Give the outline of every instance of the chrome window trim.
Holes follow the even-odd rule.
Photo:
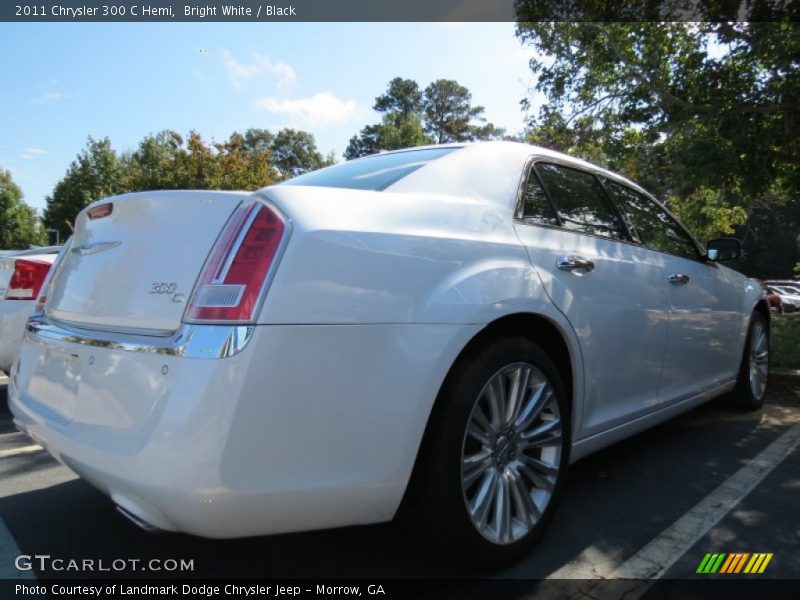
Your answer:
[[[514,220],[527,225],[543,227],[607,240],[615,242],[633,243],[638,245],[621,214],[612,199],[607,194],[600,175],[597,171],[556,158],[533,155],[526,162],[521,180],[518,186],[514,214]],[[564,220],[535,166],[540,163],[549,164],[584,173],[593,177],[600,186],[608,204],[609,212],[618,219],[623,237],[619,238],[583,231],[569,229],[563,226]],[[559,225],[549,225],[541,223],[532,223],[524,219],[524,189],[530,173],[534,173],[556,215]]]
[[[518,184],[514,208],[513,219],[515,223],[530,226],[562,231],[635,246],[654,252],[694,262],[701,262],[708,264],[705,260],[705,247],[667,206],[649,192],[637,184],[616,173],[591,165],[575,165],[570,162],[553,157],[547,157],[535,154],[528,157],[523,168],[522,175]],[[666,213],[690,239],[696,249],[698,254],[696,258],[691,258],[651,248],[634,237],[623,219],[623,226],[629,239],[619,240],[586,232],[568,230],[560,226],[529,222],[524,219],[524,205],[523,201],[524,189],[529,174],[537,162],[550,162],[595,175],[605,190],[604,178],[617,184],[628,188],[643,195]],[[624,212],[616,204],[613,198],[609,197],[609,202],[620,212]]]
[[[101,332],[69,327],[57,324],[42,316],[34,316],[27,321],[25,340],[35,344],[46,345],[50,342],[88,346],[113,350],[192,358],[229,358],[239,353],[246,347],[255,329],[254,325],[205,325],[184,323],[173,335],[167,338],[154,338],[150,336],[131,335],[121,339],[117,336],[105,335]]]
[[[642,188],[638,189],[630,184],[623,181],[618,181],[611,178],[606,178],[611,182],[640,194],[653,203],[665,213],[680,230],[684,232],[695,247],[698,256],[692,258],[650,247],[648,244],[640,240],[638,243],[646,249],[682,259],[693,261],[703,261],[705,255],[704,246],[665,204],[660,201],[654,196]],[[612,197],[611,202],[618,203]],[[628,213],[620,208],[620,212]]]

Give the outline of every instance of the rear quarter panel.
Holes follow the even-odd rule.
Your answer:
[[[259,324],[486,323],[510,313],[519,311],[549,314],[555,312],[512,226],[511,211],[484,200],[449,196],[281,186],[266,189],[266,196],[292,219],[292,236],[260,313]]]

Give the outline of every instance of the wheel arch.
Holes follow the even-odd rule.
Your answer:
[[[436,412],[442,409],[442,391],[449,383],[457,365],[465,358],[498,337],[510,335],[522,335],[540,345],[549,355],[555,364],[564,385],[570,407],[572,430],[576,432],[576,422],[579,418],[580,407],[575,397],[584,391],[576,378],[582,367],[579,347],[576,340],[570,350],[569,335],[554,320],[537,313],[518,312],[502,316],[488,323],[467,342],[452,362],[438,390],[427,419],[403,498],[398,509],[398,514],[402,515],[406,514],[414,500],[409,501],[409,494],[414,495],[415,481],[419,472],[419,465],[425,460],[426,450],[426,442],[431,436],[431,424],[436,421]]]
[[[768,331],[770,330],[771,324],[771,315],[768,303],[766,299],[762,298],[756,304],[753,309],[753,313],[760,312],[765,319],[767,324]]]
[[[574,376],[575,369],[574,360],[565,336],[561,330],[553,321],[541,315],[532,313],[516,313],[501,317],[491,322],[474,336],[465,346],[456,358],[449,370],[443,386],[457,363],[470,353],[486,345],[489,341],[498,337],[514,335],[521,335],[540,345],[548,353],[558,369],[566,390],[570,404],[574,405],[574,391],[575,387]]]

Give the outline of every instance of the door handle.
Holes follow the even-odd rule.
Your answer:
[[[559,270],[566,271],[573,271],[582,269],[589,273],[594,270],[595,266],[593,262],[578,256],[563,256],[556,259],[556,266]]]
[[[671,283],[677,285],[683,285],[687,284],[690,280],[690,276],[683,274],[677,273],[669,275],[668,280]]]

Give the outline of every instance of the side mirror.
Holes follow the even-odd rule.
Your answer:
[[[740,240],[733,238],[722,238],[710,241],[708,241],[707,246],[706,259],[715,262],[720,262],[734,260],[742,257],[743,253],[743,247]]]

